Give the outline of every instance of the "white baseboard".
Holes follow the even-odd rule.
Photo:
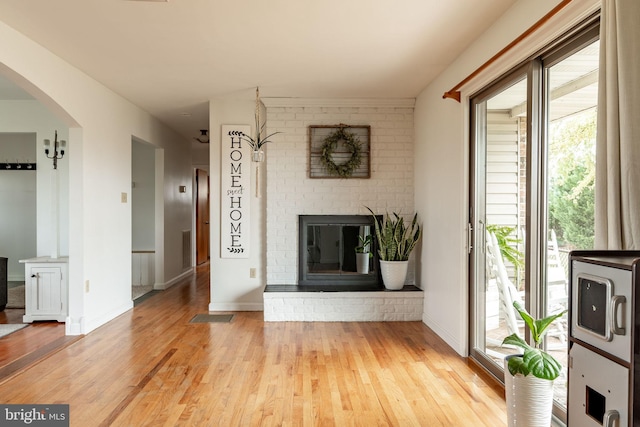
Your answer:
[[[83,317],[78,319],[74,319],[67,317],[65,321],[65,335],[72,336],[83,335],[83,331],[85,328],[85,318]]]
[[[209,312],[228,311],[264,311],[264,303],[232,303],[209,303]]]
[[[440,325],[433,319],[428,317],[426,313],[423,313],[422,322],[431,329],[440,337],[461,356],[466,357],[468,356],[467,351],[467,346],[460,342],[456,339],[445,329]]]
[[[153,286],[154,290],[165,290],[174,285],[181,280],[193,274],[194,270],[193,267],[189,268],[189,269],[167,282],[161,283],[156,282]]]
[[[80,334],[87,334],[97,328],[105,324],[133,308],[133,301],[129,301],[119,307],[95,319],[87,321],[81,322],[81,330]]]

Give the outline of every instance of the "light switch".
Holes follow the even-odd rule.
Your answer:
[[[121,195],[121,203],[127,203],[127,194],[126,192],[122,192]]]

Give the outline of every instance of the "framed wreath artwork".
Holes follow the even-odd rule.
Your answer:
[[[370,178],[370,126],[352,126],[341,124],[328,126],[309,126],[309,178]]]

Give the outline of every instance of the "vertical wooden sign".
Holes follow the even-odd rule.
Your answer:
[[[251,167],[250,148],[247,143],[241,140],[239,134],[250,134],[250,125],[223,125],[221,139],[221,258],[248,258],[250,237],[249,233],[250,225],[250,183]]]

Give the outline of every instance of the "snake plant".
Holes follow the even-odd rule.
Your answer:
[[[368,233],[365,238],[361,235],[358,236],[360,244],[359,246],[355,247],[355,252],[358,253],[368,253],[370,258],[371,257],[373,256],[370,251],[372,240],[372,236]]]
[[[417,212],[414,216],[409,229],[405,224],[403,218],[393,211],[393,216],[386,214],[383,221],[378,219],[371,209],[367,207],[374,219],[376,236],[378,244],[378,254],[381,261],[407,261],[411,252],[414,248],[421,235],[421,229],[419,224],[417,224]]]

